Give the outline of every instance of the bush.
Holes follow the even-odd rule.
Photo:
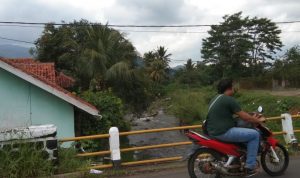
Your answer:
[[[86,168],[89,166],[90,162],[89,160],[82,158],[76,156],[77,153],[75,149],[73,148],[61,148],[60,146],[59,151],[59,164],[57,169],[58,173],[67,173],[85,169]]]
[[[203,88],[194,88],[190,89],[186,88],[182,89],[175,89],[174,86],[169,86],[171,87],[169,95],[171,98],[170,104],[172,106],[167,110],[177,117],[181,119],[183,124],[199,124],[206,116],[209,103],[216,94],[215,89],[211,86]],[[258,106],[263,106],[264,110],[264,114],[266,117],[279,116],[280,114],[288,112],[292,110],[297,106],[300,106],[300,97],[276,96],[271,95],[266,91],[258,91],[246,90],[236,93],[234,96],[240,104],[243,110],[248,112],[252,112],[257,111]],[[267,124],[275,131],[281,130],[281,125],[272,121]],[[295,128],[300,127],[299,121],[295,121]]]
[[[248,91],[243,91],[238,94],[237,99],[241,105],[243,110],[251,112],[256,111],[259,105],[263,106],[264,110],[264,115],[268,117],[277,116],[281,115],[283,113],[287,113],[296,106],[300,106],[300,98],[298,97],[282,96],[275,96],[271,95],[266,91],[256,91],[246,90]],[[267,122],[267,125],[274,131],[279,131],[283,128],[281,128],[281,124],[274,122]],[[299,121],[295,120],[293,125],[297,127]]]
[[[44,151],[37,148],[31,143],[22,143],[22,142],[15,145],[5,145],[0,151],[0,159],[1,157],[0,166],[0,177],[18,178],[27,177],[48,176],[53,173],[53,166],[51,161],[47,159]]]
[[[177,90],[170,95],[172,99],[171,102],[172,105],[169,109],[170,112],[180,119],[182,125],[189,125],[194,123],[195,121],[198,122],[205,120],[205,119],[207,112],[207,108],[208,106],[206,97],[204,93],[195,91],[187,90]]]
[[[81,97],[95,106],[96,106],[103,118],[96,118],[88,115],[84,113],[82,113],[77,117],[81,117],[80,122],[81,128],[81,135],[91,135],[108,133],[110,127],[118,127],[120,131],[126,131],[130,130],[130,125],[123,118],[124,111],[123,106],[121,99],[114,95],[110,92],[95,92],[87,91],[82,93]],[[96,139],[98,140],[90,140],[82,141],[82,146],[86,149],[90,151],[99,151],[99,149],[108,149],[108,141],[101,139],[102,140]]]

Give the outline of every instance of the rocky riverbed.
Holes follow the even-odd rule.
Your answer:
[[[177,142],[186,141],[188,140],[182,132],[178,131],[168,131],[164,132],[151,133],[135,135],[128,136],[130,146],[142,146],[160,144]],[[175,127],[179,126],[179,119],[173,116],[168,115],[164,113],[163,109],[160,109],[157,114],[157,115],[149,117],[135,118],[131,118],[127,117],[130,121],[132,125],[132,130],[144,130],[160,128]],[[151,149],[147,150],[137,151],[134,154],[134,158],[137,160],[152,158],[156,158],[176,156],[186,156],[190,150],[190,146],[175,146],[177,147],[172,147],[156,149]]]

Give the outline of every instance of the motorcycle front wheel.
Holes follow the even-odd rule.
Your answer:
[[[204,148],[200,148],[192,155],[191,156],[188,161],[188,171],[191,178],[211,178],[215,177],[216,178],[220,178],[221,176],[214,168],[211,163],[221,161],[222,157],[219,153],[211,149]]]
[[[262,167],[266,173],[270,175],[271,176],[279,176],[283,174],[287,168],[289,164],[289,155],[286,149],[283,145],[279,144],[276,144],[276,146],[274,149],[279,159],[279,162],[276,162],[271,150],[268,150],[262,153],[261,157],[261,161]]]

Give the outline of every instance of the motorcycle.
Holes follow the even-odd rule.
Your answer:
[[[189,157],[188,164],[188,171],[191,178],[208,177],[214,177],[219,178],[223,176],[241,176],[245,175],[245,166],[247,151],[245,143],[228,143],[217,140],[206,135],[195,132],[194,131],[186,130],[185,133],[188,138],[193,141],[193,143],[200,147]],[[289,156],[287,151],[285,147],[279,143],[279,141],[273,137],[272,131],[265,126],[261,124],[257,124],[253,129],[255,129],[261,133],[261,136],[258,154],[257,157],[260,157],[260,163],[257,158],[257,169],[261,165],[264,171],[271,176],[278,176],[283,174],[287,168],[289,163]],[[258,113],[262,113],[262,108],[261,105],[258,109]]]

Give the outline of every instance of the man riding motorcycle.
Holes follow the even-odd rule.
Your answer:
[[[217,87],[218,91],[218,95],[214,97],[210,103],[209,109],[206,122],[206,126],[208,135],[221,141],[228,142],[239,142],[247,144],[247,158],[245,168],[247,175],[251,175],[256,173],[256,158],[259,146],[260,135],[258,131],[254,129],[237,127],[237,120],[232,115],[237,115],[241,119],[247,122],[252,123],[260,123],[265,121],[265,118],[257,114],[251,115],[241,109],[240,105],[237,102],[233,97],[234,92],[233,87],[233,81],[228,79],[224,79],[219,82]]]

